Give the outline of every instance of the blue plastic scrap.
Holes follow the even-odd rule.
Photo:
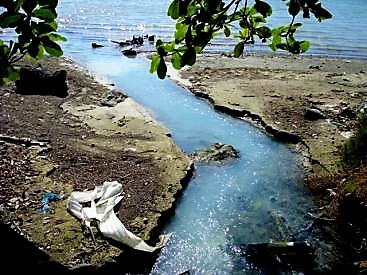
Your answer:
[[[60,198],[60,196],[56,193],[52,192],[48,192],[42,196],[42,207],[41,209],[42,213],[47,213],[50,208],[49,203],[55,201],[59,200]]]

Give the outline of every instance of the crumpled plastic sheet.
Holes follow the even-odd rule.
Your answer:
[[[50,202],[56,201],[60,199],[60,196],[56,193],[52,192],[48,192],[42,196],[42,204],[41,211],[42,213],[46,213],[48,212],[50,208],[49,203]]]
[[[103,236],[113,239],[137,250],[148,252],[153,252],[163,247],[166,243],[168,241],[169,235],[164,235],[160,236],[160,242],[154,247],[147,244],[140,238],[125,228],[125,227],[116,215],[113,208],[120,202],[123,197],[121,194],[122,192],[122,184],[116,181],[104,182],[102,186],[97,186],[94,190],[82,192],[74,191],[71,194],[67,201],[67,207],[73,216],[81,220],[81,222],[90,228],[92,219],[95,219],[99,221],[99,229]],[[91,202],[91,207],[83,207],[82,203]]]

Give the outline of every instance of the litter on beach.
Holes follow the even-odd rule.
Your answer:
[[[95,219],[99,221],[98,226],[100,231],[104,237],[107,237],[137,250],[148,252],[153,252],[163,247],[166,243],[168,241],[169,235],[164,235],[160,236],[160,242],[155,246],[150,246],[143,240],[125,228],[123,224],[114,212],[114,208],[122,199],[122,184],[116,181],[105,182],[100,186],[96,186],[94,190],[82,192],[73,191],[67,201],[67,207],[71,214],[80,220],[84,225],[90,229],[92,219]],[[82,204],[90,202],[91,207],[83,207]]]

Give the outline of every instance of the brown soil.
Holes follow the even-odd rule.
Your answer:
[[[339,158],[338,146],[350,135],[355,127],[355,118],[347,115],[343,115],[342,111],[346,109],[356,112],[367,95],[367,71],[367,61],[359,60],[331,59],[279,56],[247,56],[239,59],[222,56],[209,56],[200,57],[194,66],[180,72],[182,83],[190,88],[194,94],[207,99],[218,109],[239,116],[245,116],[261,120],[261,124],[268,132],[279,131],[293,134],[299,138],[305,146],[306,159],[313,174],[324,175],[340,169],[338,162]],[[320,119],[312,121],[305,119],[306,108],[317,108],[325,115],[325,119]]]
[[[114,107],[101,106],[101,102],[109,93],[113,87],[100,84],[95,78],[68,61],[62,60],[48,59],[41,65],[51,72],[64,67],[68,73],[68,97],[64,99],[53,96],[31,95],[17,95],[13,85],[0,89],[0,134],[46,142],[46,146],[29,146],[0,141],[0,214],[2,225],[2,243],[10,242],[5,236],[11,236],[18,240],[9,227],[28,240],[25,246],[30,246],[35,255],[43,254],[34,261],[48,262],[49,258],[70,268],[85,265],[99,266],[115,262],[117,257],[124,257],[122,251],[128,251],[128,248],[117,248],[109,243],[95,230],[96,244],[93,243],[90,232],[82,229],[78,221],[66,211],[66,199],[73,190],[92,189],[106,181],[116,180],[123,184],[124,197],[118,212],[120,218],[126,227],[134,233],[149,241],[155,241],[159,226],[172,211],[173,203],[184,182],[188,180],[191,168],[189,159],[177,148],[165,129],[157,125],[142,109],[128,98]],[[42,195],[50,191],[59,193],[61,200],[50,203],[51,210],[44,214],[40,212]],[[130,257],[124,268],[131,266],[143,256],[135,259]],[[9,254],[9,262],[14,257],[19,259],[22,255],[18,249],[16,256]],[[46,257],[38,248],[47,253]]]

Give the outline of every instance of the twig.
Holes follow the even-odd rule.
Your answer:
[[[337,221],[335,220],[337,219],[327,218],[323,218],[319,216],[317,216],[309,212],[307,212],[307,215],[314,219],[318,221],[333,222]]]
[[[27,146],[34,146],[46,147],[48,143],[49,142],[43,142],[35,140],[33,140],[29,138],[20,138],[12,136],[8,136],[6,135],[0,134],[0,140],[8,143],[17,144]]]
[[[92,227],[89,227],[89,228],[92,238],[94,245],[95,249],[97,247],[96,240],[93,232]]]

